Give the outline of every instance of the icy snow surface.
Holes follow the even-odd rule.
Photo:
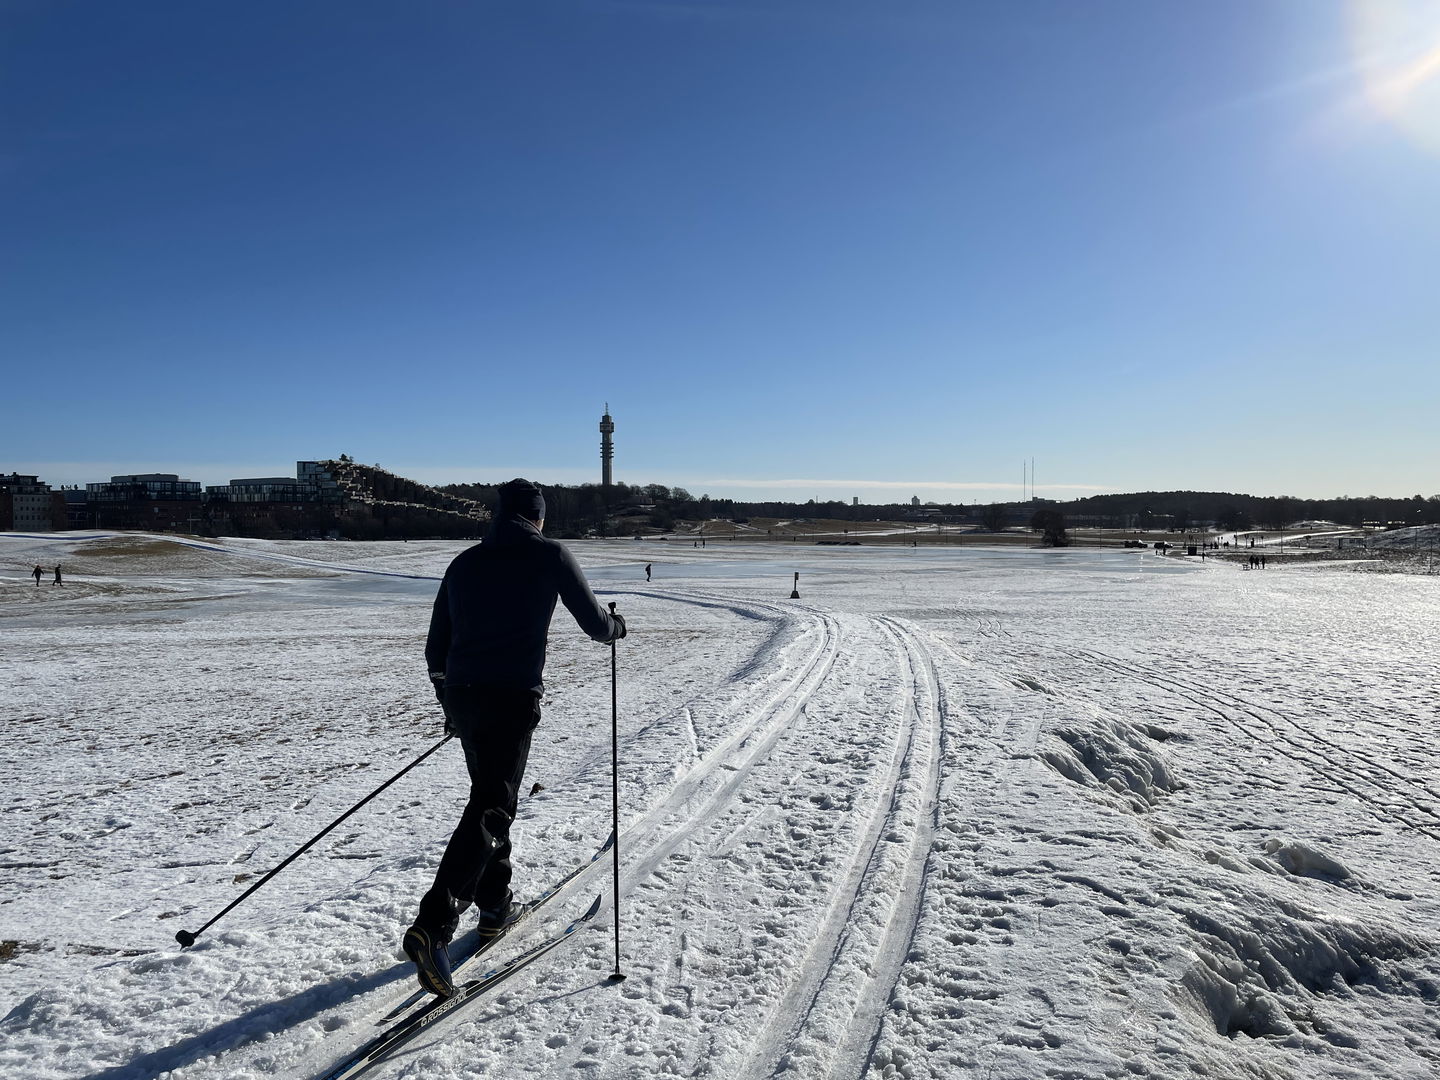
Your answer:
[[[607,892],[605,913],[575,940],[377,1069],[381,1077],[937,1077],[983,1080],[1122,1077],[1429,1078],[1440,1076],[1440,779],[1436,766],[1439,581],[1284,569],[1255,573],[1144,553],[596,542],[571,544],[600,592],[631,620],[620,661],[622,985],[605,983],[613,965],[608,861],[499,952],[518,950]],[[396,947],[465,797],[463,766],[453,743],[380,796],[183,952],[174,943],[442,735],[421,652],[435,580],[461,544],[223,542],[189,546],[158,537],[0,537],[4,752],[0,759],[0,1074],[8,1078],[314,1077],[376,1031],[375,1020],[412,986]],[[514,834],[518,892],[538,889],[591,853],[610,829],[609,650],[581,637],[562,609],[555,618],[545,703]],[[62,562],[64,589],[25,575]]]

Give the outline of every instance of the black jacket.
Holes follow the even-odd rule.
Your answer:
[[[557,598],[562,600],[583,631],[599,642],[610,642],[619,627],[595,598],[573,556],[559,543],[544,537],[534,525],[522,518],[497,518],[483,542],[462,552],[449,565],[436,597],[426,647],[426,662],[431,673],[443,672],[446,686],[488,683],[544,691],[542,678],[549,628]]]

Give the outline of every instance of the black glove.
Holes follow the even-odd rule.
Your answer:
[[[430,672],[429,675],[437,700],[441,703],[444,714],[444,731],[447,736],[454,736],[458,734],[449,716],[448,712],[444,712],[445,693],[445,672]]]
[[[611,616],[616,626],[616,630],[611,640],[614,641],[626,637],[627,633],[627,629],[625,620],[623,616],[612,612]]]

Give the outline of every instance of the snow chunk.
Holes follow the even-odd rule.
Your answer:
[[[1310,1003],[1314,994],[1348,996],[1356,985],[1372,986],[1386,993],[1425,995],[1426,989],[1414,981],[1413,974],[1401,962],[1429,951],[1426,943],[1386,926],[1318,916],[1285,905],[1279,910],[1187,910],[1183,916],[1195,935],[1195,962],[1180,980],[1182,999],[1206,1016],[1220,1035],[1258,1038],[1288,1036],[1313,1025]]]
[[[1097,719],[1088,727],[1054,728],[1050,733],[1064,743],[1063,747],[1041,750],[1039,757],[1062,775],[1094,792],[1108,791],[1120,796],[1137,813],[1151,808],[1167,793],[1180,787],[1169,764],[1155,745],[1155,740],[1147,727],[1116,720]]]
[[[1272,839],[1266,842],[1264,850],[1291,874],[1337,881],[1353,878],[1352,873],[1344,863],[1301,842]]]

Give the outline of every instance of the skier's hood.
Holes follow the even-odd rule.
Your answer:
[[[510,544],[521,543],[542,537],[540,530],[534,523],[522,517],[498,515],[492,520],[483,541],[488,544]]]

